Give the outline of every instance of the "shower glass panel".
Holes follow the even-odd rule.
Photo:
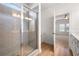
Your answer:
[[[20,19],[21,21],[20,16],[21,16],[20,12],[21,12],[20,8],[16,7],[17,5],[10,4],[6,3],[8,4],[0,4],[0,56],[5,56],[10,55],[8,56],[13,55],[11,56],[17,55],[20,50]],[[15,8],[14,9],[14,7],[15,7]]]
[[[23,7],[23,12],[24,10],[23,14],[24,18],[23,16],[23,33],[22,31],[23,35],[22,38],[23,36],[22,40],[23,38],[22,43],[22,49],[23,49],[22,53],[23,55],[27,55],[34,51],[36,48],[36,44],[37,46],[36,41],[36,24],[37,14],[26,7]]]
[[[23,30],[22,34],[23,32],[22,39],[22,55],[28,55],[30,52],[32,48],[28,45],[29,43],[29,24],[28,15],[29,9],[27,8],[23,8],[23,12],[24,10],[23,15]]]
[[[34,49],[38,48],[37,47],[37,38],[36,40],[37,36],[36,38],[37,31],[36,33],[37,26],[36,22],[37,18],[37,14],[35,12],[31,11],[29,11],[29,18],[32,20],[29,20],[29,45]]]

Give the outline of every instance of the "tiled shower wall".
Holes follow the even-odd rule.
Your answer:
[[[72,51],[74,56],[79,56],[79,40],[75,38],[72,34],[70,34],[69,45]]]

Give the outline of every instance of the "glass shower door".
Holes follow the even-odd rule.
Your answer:
[[[22,46],[21,44],[22,48],[22,55],[28,55],[32,52],[37,48],[37,44],[35,43],[37,43],[36,34],[37,33],[36,30],[36,26],[37,14],[29,9],[30,8],[23,7],[23,22],[22,27],[23,25],[23,30],[22,35],[23,33],[22,38]]]
[[[33,50],[37,49],[37,13],[34,12],[30,10],[29,13],[29,19],[30,17],[29,24],[29,44],[33,49]]]

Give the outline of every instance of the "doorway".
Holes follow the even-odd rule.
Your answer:
[[[70,55],[69,46],[69,13],[65,13],[67,14],[56,15],[55,20],[55,32],[54,36],[55,34],[55,38],[54,41],[55,39],[54,44],[55,42],[54,47],[54,55],[57,56],[69,56]]]

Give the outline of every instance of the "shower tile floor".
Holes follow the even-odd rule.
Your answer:
[[[22,46],[21,49],[17,54],[17,56],[27,56],[29,54],[34,50],[31,46],[27,45],[28,46]]]

